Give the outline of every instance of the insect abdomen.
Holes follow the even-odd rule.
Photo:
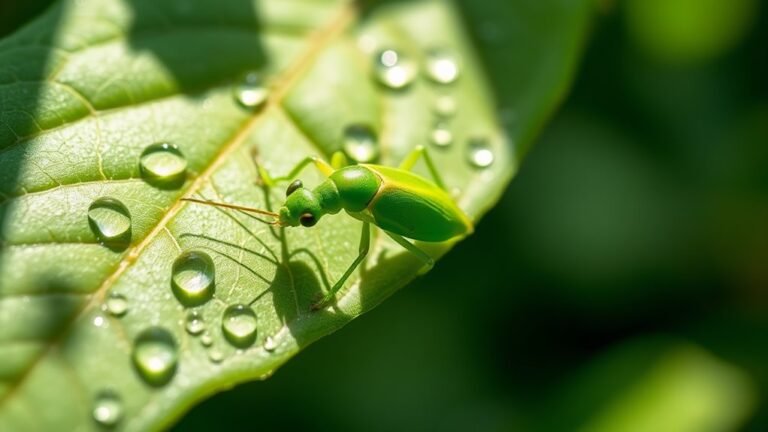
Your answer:
[[[376,223],[380,228],[411,239],[430,242],[441,242],[457,236],[466,234],[472,230],[472,223],[449,195],[435,185],[416,175],[406,171],[387,167],[375,166],[367,166],[382,177],[382,184],[377,194],[371,201],[368,208]]]

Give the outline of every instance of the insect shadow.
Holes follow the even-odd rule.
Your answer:
[[[199,246],[240,267],[254,278],[268,286],[252,295],[249,304],[257,303],[264,295],[270,294],[275,313],[288,328],[300,347],[315,340],[310,335],[315,333],[306,327],[308,322],[317,323],[319,320],[299,320],[300,316],[325,317],[332,317],[336,320],[347,321],[352,319],[337,308],[321,311],[313,311],[312,307],[332,286],[325,268],[320,258],[311,250],[305,247],[291,248],[285,230],[269,226],[269,234],[278,244],[278,250],[274,246],[274,242],[267,242],[252,229],[254,223],[266,223],[263,219],[242,211],[213,207],[231,220],[261,246],[261,251],[203,234],[193,233],[182,233],[179,238],[193,238],[207,242],[208,246]],[[242,263],[238,256],[240,252],[275,265],[275,273],[271,279]],[[263,191],[266,209],[272,210],[271,189],[264,185],[258,185]]]

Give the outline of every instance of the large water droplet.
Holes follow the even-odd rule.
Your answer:
[[[379,154],[379,150],[374,132],[369,126],[361,124],[354,124],[347,127],[344,132],[344,152],[351,158],[358,162],[364,163],[368,163],[377,159]]]
[[[108,296],[105,302],[104,309],[113,316],[120,317],[126,314],[128,310],[129,306],[128,300],[123,295],[118,293],[112,292]]]
[[[94,201],[90,206],[88,212],[89,225],[100,242],[105,245],[118,248],[124,248],[130,243],[131,237],[131,229],[132,225],[130,212],[124,204],[115,198],[107,197],[103,197]]]
[[[383,51],[377,55],[375,66],[375,74],[378,81],[385,86],[392,89],[401,89],[413,82],[417,74],[417,68],[415,63],[411,60],[394,50],[389,49]]]
[[[256,335],[256,328],[257,324],[255,312],[249,306],[242,304],[237,304],[228,307],[224,313],[222,321],[222,327],[224,335],[229,342],[238,347],[246,347],[250,345],[254,342]]]
[[[174,294],[181,303],[187,307],[196,306],[203,304],[212,298],[214,291],[215,283],[214,279],[215,275],[215,269],[213,261],[209,255],[203,252],[193,250],[182,253],[175,261],[172,268],[172,289]]]
[[[111,390],[107,390],[99,393],[95,398],[92,412],[93,418],[99,425],[106,427],[112,427],[118,424],[121,420],[123,416],[123,404],[119,395]]]
[[[453,142],[453,135],[447,124],[442,123],[438,123],[431,132],[431,142],[437,147],[445,148],[450,146]]]
[[[160,327],[150,327],[139,334],[135,341],[132,356],[133,363],[142,378],[151,385],[158,386],[166,384],[174,375],[178,359],[177,346],[175,341],[170,332]]]
[[[485,139],[476,139],[478,138],[470,140],[467,149],[467,157],[468,161],[473,167],[480,168],[486,168],[492,165],[495,159],[495,156],[487,140]]]
[[[456,114],[457,109],[457,105],[455,100],[452,96],[446,95],[442,95],[437,98],[434,103],[433,109],[436,115],[440,117],[445,118],[451,117]]]
[[[268,336],[265,340],[263,346],[264,349],[269,352],[273,352],[277,347],[277,343],[276,342],[272,336]]]
[[[186,319],[185,328],[188,333],[192,335],[198,335],[205,330],[205,323],[201,313],[197,311],[192,311],[187,314]]]
[[[453,82],[458,78],[460,71],[458,59],[452,52],[444,49],[437,49],[429,52],[427,57],[426,70],[428,77],[435,82],[442,84],[449,84]]]
[[[235,97],[239,104],[244,107],[253,110],[257,110],[263,107],[266,103],[269,96],[269,90],[264,84],[261,75],[255,72],[252,72],[245,75],[241,83],[236,86],[234,90]]]
[[[163,143],[157,143],[149,146],[142,152],[139,163],[141,175],[144,179],[153,184],[165,187],[177,187],[182,185],[186,178],[187,160],[175,144]]]

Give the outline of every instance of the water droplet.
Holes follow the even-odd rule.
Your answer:
[[[201,335],[200,340],[201,344],[205,347],[210,347],[213,343],[213,339],[210,333],[206,331],[206,332]]]
[[[160,327],[150,327],[140,333],[136,339],[132,355],[132,359],[135,367],[143,379],[151,385],[157,386],[166,384],[174,375],[178,359],[177,347],[174,339],[170,332]]]
[[[215,285],[214,281],[215,269],[213,261],[209,255],[203,252],[194,250],[182,253],[175,261],[172,268],[172,289],[174,294],[181,303],[188,307],[201,305],[211,299],[213,295]]]
[[[483,139],[474,139],[469,142],[467,153],[467,159],[471,165],[477,168],[487,168],[493,164],[495,156],[487,140]]]
[[[224,354],[219,350],[215,348],[214,348],[209,351],[208,356],[211,362],[216,363],[220,363],[224,358]]]
[[[110,293],[106,300],[105,305],[105,310],[112,315],[117,317],[121,317],[127,313],[129,306],[128,302],[125,296],[121,294],[112,292],[114,293]]]
[[[431,133],[431,141],[435,146],[443,148],[448,147],[453,143],[453,135],[447,125],[442,123],[438,123],[433,129]]]
[[[268,336],[265,340],[263,346],[264,349],[269,352],[273,352],[277,347],[277,343],[276,342],[273,338],[272,336]]]
[[[417,68],[415,63],[406,57],[394,50],[389,49],[383,51],[376,56],[375,74],[378,81],[385,86],[392,89],[401,89],[413,82],[417,74]]]
[[[149,146],[142,152],[139,162],[140,170],[142,177],[149,182],[159,186],[178,187],[182,185],[186,178],[187,160],[175,144],[163,143],[157,143]]]
[[[364,163],[368,163],[377,159],[379,154],[379,150],[374,132],[369,126],[361,124],[355,124],[347,127],[344,132],[344,152],[351,158],[358,162]]]
[[[185,328],[188,333],[192,335],[198,335],[205,330],[205,323],[203,319],[202,314],[197,311],[192,311],[187,314],[186,319]]]
[[[269,95],[269,90],[264,84],[261,75],[255,72],[252,72],[245,75],[241,83],[236,86],[234,90],[236,98],[239,104],[245,108],[253,110],[257,110],[263,107],[267,102]]]
[[[92,412],[93,418],[97,423],[108,428],[114,426],[120,422],[123,416],[123,405],[120,396],[116,393],[110,390],[99,392],[95,399]]]
[[[112,247],[123,248],[129,244],[131,239],[131,216],[129,211],[125,205],[117,199],[109,197],[103,197],[94,201],[90,206],[88,210],[89,225],[100,242],[105,245]]]
[[[437,98],[434,103],[433,109],[436,115],[440,117],[446,118],[451,117],[456,114],[457,106],[455,99],[452,96],[444,95]]]
[[[93,325],[97,327],[102,327],[106,325],[106,321],[104,317],[100,315],[98,315],[94,317],[93,321]]]
[[[255,312],[249,306],[242,304],[237,304],[228,307],[224,313],[222,321],[222,327],[224,335],[229,342],[238,347],[246,347],[250,345],[254,342],[256,335],[256,326],[257,324]]]
[[[427,76],[436,83],[443,84],[449,84],[454,82],[458,77],[460,72],[458,58],[451,52],[444,49],[436,49],[429,52],[427,57],[426,68]]]

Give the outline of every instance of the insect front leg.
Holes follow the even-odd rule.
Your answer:
[[[426,267],[423,271],[428,271],[433,267],[435,262],[433,258],[425,252],[412,243],[407,240],[401,236],[387,231],[384,231],[387,235],[407,250],[415,255],[419,258],[425,263]]]
[[[336,293],[341,289],[346,281],[367,255],[370,247],[370,222],[363,222],[362,232],[360,240],[358,257],[352,263],[341,277],[330,290],[323,299],[312,306],[312,310],[317,310],[324,307],[334,298]]]
[[[427,167],[436,185],[442,189],[446,190],[444,183],[436,168],[428,151],[428,149],[421,145],[417,145],[406,157],[400,165],[399,168],[405,170],[410,171],[416,163],[420,157],[423,157]]]
[[[309,165],[312,164],[326,177],[330,176],[335,170],[331,165],[317,157],[311,156],[303,159],[292,168],[287,175],[276,177],[272,177],[268,171],[260,164],[256,163],[256,166],[261,182],[268,187],[274,187],[278,182],[292,180],[305,168]]]

